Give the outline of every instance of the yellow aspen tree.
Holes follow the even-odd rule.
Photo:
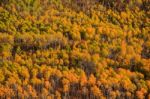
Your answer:
[[[93,74],[91,74],[88,81],[89,85],[95,85],[96,81],[96,79]]]
[[[91,88],[92,93],[96,96],[101,96],[102,94],[99,88],[95,85],[92,87]]]
[[[83,86],[87,84],[87,78],[84,72],[81,74],[80,81],[80,85]]]

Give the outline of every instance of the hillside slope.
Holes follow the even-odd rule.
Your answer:
[[[149,0],[74,0],[0,0],[0,98],[9,99],[7,98],[18,99],[62,99],[136,99],[150,99],[150,20],[149,16],[150,12],[149,7]]]

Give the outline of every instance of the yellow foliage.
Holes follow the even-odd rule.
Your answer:
[[[96,81],[96,79],[92,73],[89,78],[88,83],[91,85],[95,85]]]
[[[102,94],[100,90],[97,86],[94,85],[91,89],[91,90],[95,96],[101,96]]]

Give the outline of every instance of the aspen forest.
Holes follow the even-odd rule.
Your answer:
[[[150,0],[0,0],[0,99],[150,99]]]

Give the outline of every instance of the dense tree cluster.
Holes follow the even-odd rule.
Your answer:
[[[46,99],[118,99],[150,99],[150,20],[148,16],[150,12],[149,0],[0,0],[0,98],[5,99],[29,99],[33,98]]]

